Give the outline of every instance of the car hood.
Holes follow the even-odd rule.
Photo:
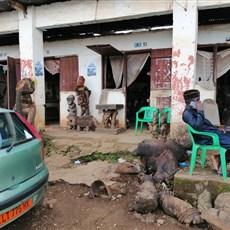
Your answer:
[[[41,171],[45,167],[44,162],[42,158],[42,148],[41,143],[37,138],[32,140],[28,141],[19,145],[13,146],[11,150],[7,152],[5,149],[0,150],[0,192],[18,185],[23,182],[29,179]]]

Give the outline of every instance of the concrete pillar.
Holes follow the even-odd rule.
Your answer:
[[[35,127],[39,130],[45,126],[45,111],[44,107],[45,101],[45,89],[44,76],[43,41],[43,32],[35,28],[34,23],[35,25],[35,15],[34,8],[32,7],[28,9],[26,17],[24,17],[23,13],[19,11],[19,45],[21,64],[21,78],[32,78],[35,83],[35,91],[33,95],[33,99],[35,103],[36,107]]]
[[[175,0],[173,3],[173,39],[172,62],[172,85],[171,122],[171,137],[176,137],[180,136],[181,132],[185,132],[185,125],[183,130],[182,128],[184,124],[182,120],[182,113],[184,109],[185,105],[183,98],[183,91],[185,90],[194,88],[195,84],[195,69],[197,45],[198,21],[198,16],[197,1],[188,1],[190,0],[183,1],[179,1]]]

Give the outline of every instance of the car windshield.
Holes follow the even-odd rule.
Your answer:
[[[6,148],[10,146],[16,145],[23,142],[33,139],[33,135],[27,127],[18,117],[14,112],[3,112],[5,113],[0,113],[0,149]]]

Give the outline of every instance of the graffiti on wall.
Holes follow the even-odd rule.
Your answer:
[[[22,59],[21,62],[21,72],[22,78],[33,78],[34,74],[33,73],[33,61],[31,60],[26,59]]]
[[[180,49],[173,51],[172,55],[174,60],[173,62],[172,60],[172,88],[174,93],[172,95],[172,107],[175,107],[178,112],[178,114],[182,114],[182,113],[184,109],[184,103],[183,92],[184,90],[193,88],[193,79],[194,79],[191,75],[193,74],[194,62],[194,57],[193,55],[189,55],[186,62],[180,62],[180,59],[182,55]]]
[[[155,89],[171,89],[171,58],[157,58],[153,61],[155,61],[154,66],[157,67],[154,73],[153,78],[153,82],[152,87]]]

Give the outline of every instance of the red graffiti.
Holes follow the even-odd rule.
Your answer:
[[[173,73],[172,89],[173,93],[172,97],[172,101],[176,101],[183,104],[184,102],[183,93],[185,89],[189,89],[191,84],[192,79],[191,79],[186,76],[184,76],[180,78],[177,77],[177,72],[175,71],[174,75]]]
[[[172,57],[173,55],[174,57],[176,57],[174,56],[179,57],[181,53],[180,49],[179,49],[176,51],[177,50],[173,51]]]
[[[173,79],[172,86],[172,90],[175,92],[181,91],[181,90],[183,87],[182,80],[177,77],[174,77]],[[179,94],[177,92],[176,95],[172,95],[176,97],[174,98],[177,98]]]
[[[190,55],[188,59],[189,61],[188,67],[190,70],[190,66],[194,64],[195,60],[194,61],[194,56]]]
[[[172,65],[176,68],[178,68],[178,61],[174,60],[172,61]]]
[[[180,64],[180,66],[187,66],[185,65],[187,64],[184,63]]]
[[[189,87],[191,83],[191,78],[184,77],[183,80],[184,80],[184,84],[185,88],[189,88]]]
[[[33,61],[31,60],[26,59],[22,59],[21,62],[21,74],[22,76],[20,77],[25,78],[33,78]]]

